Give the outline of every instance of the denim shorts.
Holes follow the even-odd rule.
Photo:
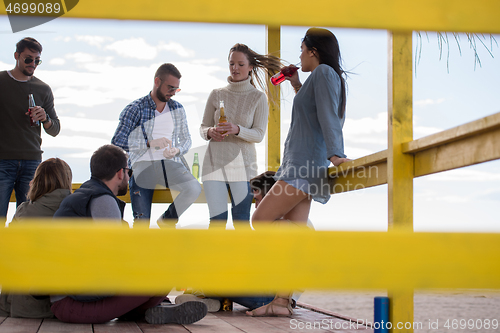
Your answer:
[[[310,191],[310,185],[308,181],[304,179],[298,178],[294,178],[296,179],[281,179],[284,181],[288,184],[301,191],[309,195],[311,194]]]

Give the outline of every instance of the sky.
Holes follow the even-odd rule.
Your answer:
[[[194,150],[202,155],[207,144],[199,134],[199,127],[208,95],[212,89],[224,86],[229,74],[227,60],[229,48],[236,43],[243,43],[260,53],[265,53],[265,27],[257,25],[220,25],[216,24],[58,18],[40,26],[13,34],[6,16],[0,16],[0,71],[14,68],[15,43],[27,36],[34,37],[43,45],[42,62],[34,74],[52,87],[55,98],[56,111],[61,121],[61,132],[56,138],[43,134],[43,159],[58,157],[68,162],[73,170],[73,182],[83,182],[90,177],[89,160],[92,152],[100,146],[109,143],[118,123],[118,115],[128,103],[147,94],[152,89],[154,73],[161,63],[172,62],[182,72],[181,85],[182,91],[174,98],[186,108],[194,148],[185,157],[192,164]],[[481,65],[476,63],[466,36],[460,35],[460,48],[450,34],[450,43],[440,51],[437,32],[421,32],[419,37],[414,32],[413,49],[420,48],[418,59],[414,59],[413,106],[414,140],[422,137],[500,112],[500,48],[486,36],[485,42],[494,58],[480,42],[476,42]],[[387,148],[387,65],[388,33],[384,30],[329,28],[338,38],[345,70],[349,72],[346,118],[344,129],[345,152],[349,158],[356,159]],[[500,220],[497,207],[500,202],[500,160],[414,179],[414,230],[421,231],[500,232]],[[361,230],[380,231],[387,230],[387,185],[332,196],[326,205],[312,203],[310,219],[318,230]],[[300,42],[308,27],[282,27],[281,57],[290,64],[299,62]],[[208,223],[208,210],[204,204],[195,204],[180,218],[180,227],[205,227]],[[283,144],[289,127],[293,92],[288,83],[283,83],[281,135]],[[257,145],[259,172],[265,171],[264,141]],[[152,223],[168,206],[160,204],[153,207]],[[125,220],[132,222],[131,209],[127,207]],[[15,207],[11,204],[7,220],[13,215]],[[310,74],[299,72],[303,83]]]

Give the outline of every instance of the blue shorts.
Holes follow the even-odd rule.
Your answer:
[[[303,192],[309,195],[311,194],[310,191],[310,185],[308,181],[304,179],[298,178],[294,179],[286,179],[288,180],[283,179],[286,183]]]

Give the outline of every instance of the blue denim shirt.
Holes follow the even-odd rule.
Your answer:
[[[341,81],[337,73],[328,65],[320,64],[311,74],[295,96],[292,109],[291,123],[284,149],[283,161],[275,177],[278,180],[305,179],[311,188],[310,194],[315,201],[325,203],[329,200],[330,194],[327,178],[327,170],[330,163],[329,158],[335,155],[339,157],[345,157],[342,130],[345,118],[339,118],[339,112],[342,104]]]
[[[153,140],[152,135],[154,124],[156,105],[150,94],[145,96],[134,101],[125,107],[121,113],[119,119],[119,124],[112,139],[113,144],[122,148],[129,153],[129,166],[131,166],[148,150],[147,142]],[[167,103],[170,109],[174,125],[172,140],[172,145],[180,150],[179,154],[173,158],[174,161],[183,163],[189,171],[189,167],[183,156],[191,148],[192,142],[187,122],[185,111],[182,105],[174,100],[170,99]]]

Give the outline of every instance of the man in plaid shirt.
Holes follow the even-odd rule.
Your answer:
[[[129,164],[134,171],[129,183],[134,222],[149,225],[153,193],[155,188],[158,184],[180,192],[174,201],[158,220],[158,226],[163,227],[170,226],[164,219],[171,219],[178,220],[179,216],[196,200],[201,192],[201,187],[199,183],[191,174],[187,163],[183,156],[190,149],[192,142],[187,123],[185,111],[181,104],[171,99],[179,90],[181,74],[174,65],[168,63],[160,66],[156,72],[152,91],[147,95],[134,101],[125,107],[120,116],[118,126],[112,139],[112,143],[122,148],[129,153]]]

